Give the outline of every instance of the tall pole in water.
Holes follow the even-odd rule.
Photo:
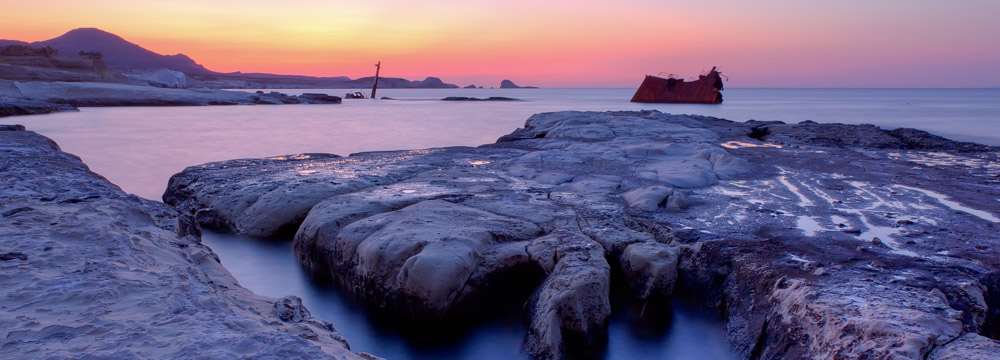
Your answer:
[[[376,67],[376,71],[375,78],[371,95],[372,100],[373,99],[377,99],[376,96],[379,75],[380,65],[380,61],[375,65]]]

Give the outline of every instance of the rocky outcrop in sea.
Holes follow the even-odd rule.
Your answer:
[[[101,358],[118,359],[147,358],[309,358],[360,359],[364,357],[349,352],[347,343],[330,323],[312,317],[296,296],[274,299],[257,295],[240,286],[211,250],[200,242],[200,229],[194,219],[165,205],[127,194],[88,168],[76,156],[60,151],[56,143],[21,126],[0,125],[0,280],[0,345],[5,359]]]
[[[501,81],[500,88],[504,89],[513,88],[520,88],[535,89],[538,87],[532,86],[522,86],[516,85],[513,81],[505,79]]]
[[[528,322],[526,350],[540,358],[573,358],[598,354],[605,343],[612,291],[624,291],[650,321],[660,321],[672,296],[694,301],[723,313],[732,347],[745,358],[947,358],[1000,356],[997,339],[1000,309],[1000,217],[1000,165],[996,148],[952,141],[913,129],[884,130],[868,125],[762,122],[737,123],[718,118],[645,112],[561,112],[534,115],[521,128],[489,145],[355,154],[345,157],[328,154],[306,154],[215,162],[191,167],[172,177],[163,201],[195,216],[200,224],[253,236],[292,239],[299,262],[318,276],[330,279],[402,321],[448,323],[472,322],[504,307],[523,308]]]
[[[254,92],[203,89],[184,89],[96,82],[19,82],[0,79],[0,116],[35,114],[69,110],[74,110],[78,107],[147,106],[185,106],[273,104],[339,104],[343,100],[339,97],[322,94],[307,93],[297,96],[272,91],[268,92],[260,91]]]

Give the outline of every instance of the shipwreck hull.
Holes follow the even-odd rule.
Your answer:
[[[706,75],[700,75],[698,80],[687,82],[683,79],[669,78],[647,75],[633,96],[630,102],[651,103],[690,103],[717,104],[722,102],[723,83],[720,73],[714,68]]]

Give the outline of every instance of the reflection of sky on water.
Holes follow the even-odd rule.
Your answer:
[[[476,327],[466,333],[442,343],[431,344],[421,343],[401,335],[398,331],[378,324],[361,304],[331,287],[314,283],[295,261],[291,243],[249,239],[233,234],[205,231],[202,240],[219,255],[224,266],[239,280],[240,284],[259,294],[274,297],[298,295],[314,316],[331,321],[351,345],[354,352],[368,352],[387,359],[526,359],[527,355],[520,351],[526,329],[515,316]],[[669,325],[661,331],[644,331],[631,326],[626,316],[617,313],[611,318],[606,359],[735,359],[726,342],[723,323],[716,315],[680,304],[674,304],[674,310],[668,320]]]
[[[170,176],[186,167],[212,161],[303,153],[330,153],[345,155],[355,152],[487,144],[523,125],[528,116],[540,112],[567,110],[629,110],[654,109],[670,113],[700,114],[727,118],[735,121],[766,120],[869,123],[888,128],[913,127],[956,139],[1000,145],[1000,127],[994,125],[1000,112],[1000,89],[727,89],[723,105],[676,104],[639,104],[627,102],[634,89],[380,89],[380,94],[401,100],[346,100],[341,105],[267,105],[245,106],[88,108],[75,112],[17,117],[11,119],[56,140],[64,150],[80,156],[93,169],[131,193],[158,200]],[[513,102],[453,102],[435,101],[447,96],[504,96],[529,100]],[[340,95],[348,90],[291,90],[287,93],[322,92]]]

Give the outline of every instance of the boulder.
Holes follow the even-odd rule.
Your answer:
[[[646,211],[656,211],[661,208],[670,211],[680,211],[689,205],[682,193],[672,188],[663,186],[650,186],[629,191],[622,194],[622,197],[628,207]]]
[[[629,287],[633,293],[634,298],[645,301],[658,297],[661,301],[672,294],[676,279],[679,254],[679,248],[655,242],[644,242],[632,244],[626,247],[620,258],[621,268]]]
[[[606,329],[611,310],[609,298],[610,288],[610,268],[604,257],[604,251],[600,245],[579,233],[559,232],[537,239],[528,247],[529,255],[550,273],[529,301],[529,311],[530,321],[526,346],[530,352],[544,358],[558,359],[567,358],[590,358],[598,356],[606,343]]]

